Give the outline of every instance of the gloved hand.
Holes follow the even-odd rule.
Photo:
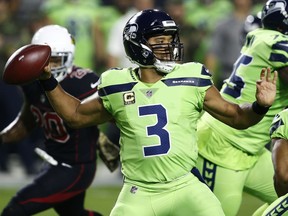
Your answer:
[[[102,132],[100,132],[98,141],[97,146],[98,144],[99,155],[102,160],[110,171],[111,172],[115,171],[118,167],[120,163],[119,156],[119,147],[115,144],[110,141],[106,135]]]

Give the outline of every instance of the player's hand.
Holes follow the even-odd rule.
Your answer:
[[[48,79],[52,76],[51,72],[51,68],[50,64],[48,65],[44,68],[44,69],[43,73],[40,75],[39,80],[44,80]]]
[[[276,71],[274,71],[273,76],[272,78],[271,69],[269,68],[264,68],[261,70],[260,77],[260,81],[259,79],[256,83],[256,99],[258,104],[264,107],[270,107],[273,103],[275,99],[276,93],[276,84],[278,77],[278,72]]]
[[[102,160],[110,171],[111,172],[115,171],[118,167],[120,163],[119,156],[119,147],[115,144],[110,141],[106,135],[102,132],[100,132],[98,141],[97,146],[99,151],[99,155]]]

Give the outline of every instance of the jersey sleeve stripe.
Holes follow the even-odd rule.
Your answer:
[[[288,58],[283,54],[281,54],[271,53],[270,58],[269,56],[269,61],[274,62],[279,62],[286,63],[288,62]]]
[[[278,119],[280,120],[273,122],[270,128],[270,132],[269,130],[270,136],[272,136],[272,135],[276,129],[283,125],[284,125],[284,123],[282,119]]]
[[[288,52],[288,41],[280,41],[278,42],[274,44],[273,43],[272,49],[277,50],[284,50],[282,51]]]
[[[132,82],[130,83],[121,84],[115,85],[107,86],[99,89],[99,96],[101,97],[116,93],[129,91],[138,83],[136,82]]]
[[[288,51],[288,41],[278,41],[278,42],[272,45],[272,51],[269,58],[269,61],[276,62],[286,63],[288,60],[288,58],[286,54]],[[284,51],[284,53],[281,53],[281,51]]]

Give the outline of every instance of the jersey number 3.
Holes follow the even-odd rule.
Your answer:
[[[144,156],[155,156],[160,155],[167,154],[170,148],[170,137],[168,131],[164,128],[167,124],[167,116],[166,109],[161,105],[151,105],[147,106],[143,106],[139,107],[139,116],[143,117],[145,116],[152,115],[156,115],[157,121],[156,125],[147,126],[146,129],[147,136],[154,136],[154,135],[158,136],[160,140],[160,144],[153,145],[143,147]]]

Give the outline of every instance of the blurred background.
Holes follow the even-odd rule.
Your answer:
[[[242,44],[241,33],[246,17],[250,14],[255,14],[260,11],[265,1],[255,0],[0,0],[0,73],[2,73],[6,62],[12,53],[22,46],[30,43],[33,34],[41,27],[48,24],[58,24],[66,27],[76,40],[75,64],[85,68],[90,68],[100,75],[105,70],[112,67],[124,67],[132,65],[126,58],[122,44],[122,30],[129,17],[136,12],[143,9],[154,8],[164,9],[176,22],[179,26],[181,39],[184,44],[184,56],[186,62],[193,61],[204,63],[213,75],[215,84],[219,88],[232,71],[233,64],[239,54]],[[22,142],[0,147],[0,211],[18,189],[32,180],[41,166],[42,162],[34,152],[34,147],[41,144],[43,135],[41,131],[36,131],[31,136]],[[92,187],[88,191],[87,205],[91,205],[91,209],[101,207],[102,212],[108,214],[116,199],[122,181],[122,177],[119,169],[112,173],[99,160],[98,169]],[[16,118],[21,106],[22,98],[16,90],[1,81],[0,95],[10,99],[13,109],[2,110],[2,116],[9,116],[10,121]],[[244,199],[239,216],[250,215],[252,211],[263,203],[244,194]],[[10,123],[0,119],[0,132]],[[53,216],[53,211],[47,213],[39,214]],[[1,99],[1,103],[8,103],[8,101]],[[101,125],[102,130],[106,130],[105,125]],[[98,204],[105,201],[105,205]]]

